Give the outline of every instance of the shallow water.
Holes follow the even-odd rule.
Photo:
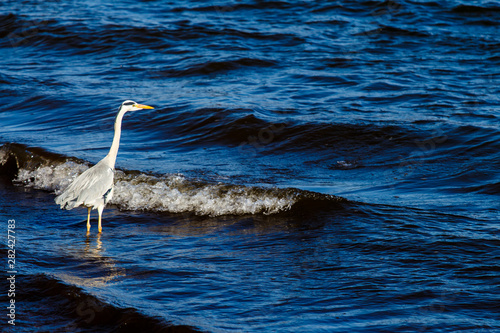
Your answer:
[[[499,243],[498,239],[500,134],[498,129],[500,8],[494,2],[370,1],[245,1],[219,2],[89,1],[4,1],[0,7],[0,134],[1,214],[6,235],[8,219],[16,220],[17,322],[15,329],[3,320],[0,325],[14,331],[108,331],[307,332],[493,332],[499,329]],[[96,234],[95,215],[90,237],[85,237],[85,209],[60,210],[53,199],[74,177],[106,155],[113,136],[113,121],[118,107],[125,98],[155,106],[155,110],[130,113],[124,119],[113,201],[104,211],[103,235]],[[0,247],[4,259],[8,256],[7,242]]]

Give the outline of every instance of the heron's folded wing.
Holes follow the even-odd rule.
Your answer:
[[[91,205],[96,200],[101,199],[108,190],[113,187],[113,181],[114,171],[107,165],[99,163],[87,170],[75,179],[61,195],[56,198],[56,203],[61,205],[62,208],[70,209],[83,204]]]

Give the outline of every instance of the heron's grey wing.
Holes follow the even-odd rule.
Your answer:
[[[61,195],[56,198],[56,203],[62,206],[61,208],[71,209],[80,205],[83,204],[91,206],[98,200],[103,198],[106,193],[112,188],[114,172],[110,167],[103,163],[99,163],[87,170],[75,179]]]

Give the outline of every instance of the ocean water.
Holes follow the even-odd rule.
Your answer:
[[[0,5],[0,213],[3,292],[0,328],[7,332],[500,332],[500,203],[500,84],[500,6],[495,1],[256,1],[119,1],[96,0],[4,1]],[[125,115],[116,172],[114,197],[103,213],[103,234],[96,233],[97,214],[93,211],[91,234],[86,236],[86,208],[62,211],[53,200],[74,178],[106,155],[113,137],[113,121],[121,101],[128,99],[156,107]],[[6,309],[14,300],[16,309]]]

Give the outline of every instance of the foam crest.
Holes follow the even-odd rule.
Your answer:
[[[344,198],[291,188],[269,188],[200,181],[195,179],[189,179],[181,174],[156,175],[143,173],[136,171],[126,171],[116,170],[114,181],[115,185],[114,193],[111,203],[124,210],[135,210],[180,213],[185,212],[211,216],[259,214],[274,214],[290,210],[296,207],[300,209],[314,209],[319,204],[331,207],[337,203],[347,201]],[[89,164],[85,161],[48,152],[36,147],[32,148],[17,144],[6,144],[0,148],[0,172],[4,176],[9,176],[14,184],[54,192],[59,195],[79,175],[89,168]]]
[[[51,191],[55,191],[57,195],[62,192],[75,178],[89,168],[89,166],[71,161],[66,162],[55,166],[41,166],[34,169],[19,168],[18,175],[14,182],[18,184],[23,184],[24,186]]]
[[[294,190],[270,189],[223,184],[211,184],[190,180],[179,174],[159,176],[140,174],[130,174],[117,170],[115,174],[115,186],[114,195],[111,202],[121,209],[132,210],[157,211],[178,213],[183,212],[191,212],[202,215],[218,216],[222,215],[271,214],[289,210],[296,201],[298,195]],[[80,174],[88,169],[87,165],[72,161],[68,161],[58,165],[41,166],[31,169],[19,168],[18,177],[13,182],[29,187],[60,193]]]
[[[159,178],[141,175],[134,179],[130,180],[126,178],[116,181],[113,202],[123,208],[135,210],[145,210],[175,212],[193,212],[197,214],[215,216],[232,214],[237,215],[262,213],[271,214],[289,210],[296,200],[297,195],[290,191],[284,191],[277,189],[268,189],[222,184],[206,184],[189,181],[184,176],[176,174]]]

